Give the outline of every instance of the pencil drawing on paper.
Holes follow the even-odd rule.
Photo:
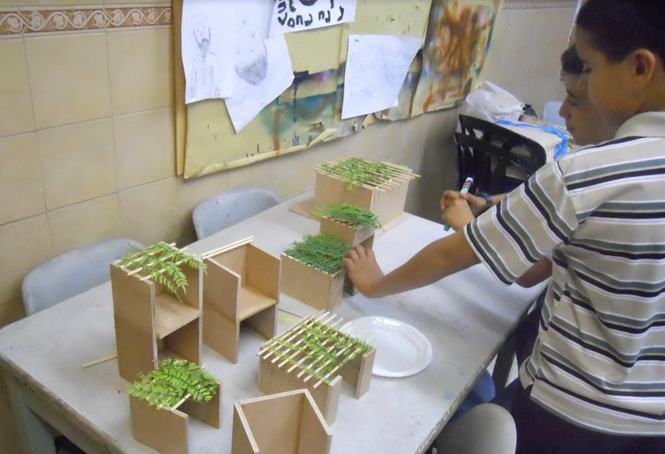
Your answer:
[[[260,32],[246,20],[240,22],[236,35],[236,42],[234,59],[236,72],[239,77],[248,83],[255,86],[260,84],[266,77],[268,68],[268,53],[262,36]]]
[[[210,49],[212,35],[207,16],[204,14],[197,14],[195,17],[195,24],[193,32],[199,52],[193,59],[191,68],[190,79],[190,88],[189,99],[197,100],[220,97],[221,93],[220,86],[220,64],[217,56]]]

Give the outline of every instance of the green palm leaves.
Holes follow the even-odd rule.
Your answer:
[[[139,374],[140,381],[127,385],[129,395],[149,402],[150,405],[160,409],[164,407],[173,407],[184,399],[200,402],[208,402],[218,393],[218,385],[217,380],[200,366],[188,361],[180,359],[168,359],[160,362],[158,369],[154,370],[147,375]]]
[[[130,271],[137,270],[143,276],[148,276],[155,281],[163,285],[167,288],[180,300],[179,293],[185,291],[188,284],[187,278],[181,268],[183,264],[195,269],[206,268],[205,264],[196,259],[195,257],[184,253],[173,246],[163,242],[159,242],[150,246],[143,250],[131,253],[120,259],[119,266],[123,267]]]

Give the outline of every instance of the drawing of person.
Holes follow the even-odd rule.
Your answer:
[[[198,100],[212,98],[219,98],[221,91],[219,85],[221,78],[219,61],[216,55],[210,51],[211,32],[207,17],[203,14],[198,14],[195,18],[195,25],[193,32],[199,50],[199,54],[193,59],[190,77],[190,99]]]
[[[268,57],[266,47],[260,32],[247,22],[243,21],[237,30],[236,35],[236,42],[234,59],[236,72],[238,76],[250,84],[255,86],[259,84],[266,78],[268,66]]]

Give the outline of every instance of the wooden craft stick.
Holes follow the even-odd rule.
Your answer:
[[[327,379],[338,370],[343,366],[338,364],[338,365],[333,368],[332,370],[316,383],[315,383],[313,387],[314,389],[318,387],[321,383]],[[352,355],[356,355],[360,353],[362,351],[363,347],[361,346],[356,349],[352,354]]]
[[[278,310],[285,313],[301,318],[305,318],[306,317],[302,315],[285,309],[278,307]]]
[[[282,338],[290,333],[292,335],[285,341],[287,342],[291,341],[301,333],[304,329],[307,324],[305,324],[297,330],[295,331],[292,330],[300,326],[300,324],[285,333],[278,338]],[[259,357],[264,351],[271,349],[269,348],[277,342],[273,342],[265,348],[259,352]],[[263,359],[267,359],[275,352],[270,350],[267,355],[263,356]],[[284,346],[280,344],[275,350],[280,351]],[[305,321],[312,321],[309,319]]]
[[[135,269],[128,272],[128,276],[132,276],[132,275],[136,274],[142,270],[143,266],[140,267]],[[170,252],[169,254],[162,258],[164,258],[165,259],[174,255],[175,252]],[[183,252],[188,248],[187,246],[177,251],[179,252]],[[147,255],[153,256],[157,251],[153,252]],[[172,246],[176,243],[173,243],[169,245]],[[136,261],[138,258],[132,261],[132,262]]]
[[[170,409],[171,412],[175,411],[178,407],[184,403],[190,396],[191,398],[191,393],[190,393],[185,396],[178,402],[172,407]]]
[[[257,355],[259,356],[269,349],[269,348],[275,341],[275,339],[281,339],[293,333],[293,330],[301,325],[304,325],[312,322],[316,322],[327,315],[330,311],[323,311],[315,318],[310,317],[303,320],[290,329],[286,331],[279,336],[269,340],[264,344],[263,343],[262,348]]]
[[[86,363],[81,366],[82,368],[86,368],[95,365],[112,360],[118,357],[117,352],[116,354],[100,359],[87,363]]]
[[[126,265],[128,265],[134,262],[140,258],[141,256],[142,251],[138,251],[132,255],[127,258],[131,259],[133,259],[126,263],[128,264],[123,265],[123,269]],[[147,254],[145,255],[153,255],[159,251],[154,251]],[[172,247],[175,245],[175,242],[167,244]],[[116,260],[112,263],[116,263],[123,259],[121,258]]]
[[[301,329],[294,333],[291,337],[286,340],[286,342],[288,342],[294,339],[299,334],[302,332],[302,327]],[[336,314],[332,314],[332,316],[324,322],[320,322],[327,325],[327,323],[333,320],[333,319],[338,316]],[[280,346],[276,348],[276,351],[280,351],[283,347],[285,352],[290,347],[286,346],[280,344]],[[271,355],[273,352],[272,350],[268,355],[264,356],[263,359],[268,359]],[[276,357],[271,363],[275,363],[279,358],[280,357]],[[341,317],[340,319],[336,324],[342,320],[343,320]],[[330,327],[324,331],[327,332],[330,328]]]
[[[326,175],[341,181],[345,183],[349,183],[348,181],[326,170],[319,167],[314,166],[313,169],[321,173],[326,174]],[[377,186],[370,186],[365,184],[353,183],[351,184],[370,190],[378,190],[381,192],[385,192],[385,191]]]
[[[202,254],[202,258],[206,259],[212,256],[220,254],[252,242],[254,239],[253,235],[235,242],[204,253]]]

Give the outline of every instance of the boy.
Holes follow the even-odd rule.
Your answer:
[[[598,112],[591,104],[585,89],[577,86],[583,71],[583,62],[579,59],[574,44],[561,54],[561,79],[564,84],[566,95],[559,112],[566,122],[566,127],[577,145],[586,145],[597,144],[613,138],[619,125],[604,125]],[[488,208],[488,199],[468,193],[463,194],[457,191],[444,191],[440,202],[442,213],[442,220],[455,230],[459,230]],[[492,204],[498,203],[507,194],[491,195]],[[468,203],[468,208],[463,203],[459,206],[460,198]]]
[[[521,388],[512,410],[518,429],[518,453],[576,452],[662,452],[665,448],[665,284],[665,29],[665,2],[661,0],[590,0],[578,13],[576,47],[585,69],[579,85],[587,90],[605,125],[622,124],[613,141],[573,153],[545,165],[529,181],[459,232],[428,245],[403,266],[384,276],[371,253],[358,247],[344,260],[352,280],[361,293],[377,297],[421,287],[482,261],[500,281],[510,284],[547,253],[553,253],[553,268],[533,353],[520,369]]]

